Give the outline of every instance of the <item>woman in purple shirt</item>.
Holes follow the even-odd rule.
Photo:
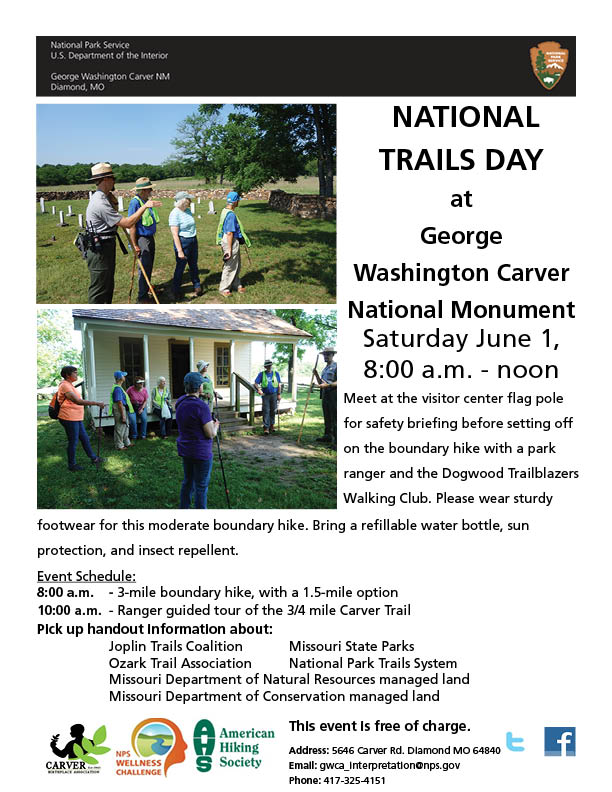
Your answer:
[[[209,407],[199,396],[202,390],[203,378],[198,372],[189,372],[184,379],[185,395],[178,399],[175,406],[175,415],[179,433],[177,444],[178,455],[183,459],[184,476],[180,493],[180,508],[190,508],[193,495],[195,508],[207,508],[207,493],[212,467],[213,456],[212,451],[213,439],[217,433],[220,422],[213,420]]]

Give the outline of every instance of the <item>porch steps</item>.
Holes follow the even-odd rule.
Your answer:
[[[218,409],[218,415],[221,426],[221,433],[231,433],[253,429],[251,428],[246,417],[241,417],[232,408],[224,407]]]

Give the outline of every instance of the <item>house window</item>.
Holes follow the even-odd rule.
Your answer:
[[[133,385],[136,376],[144,376],[144,349],[142,339],[119,337],[120,353],[120,364],[121,370],[127,372],[125,387]]]
[[[229,387],[230,381],[230,344],[220,343],[215,343],[214,347],[215,361],[215,365],[214,374],[216,387]]]

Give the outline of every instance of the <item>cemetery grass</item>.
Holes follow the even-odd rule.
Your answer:
[[[216,215],[208,215],[208,201],[195,205],[199,252],[198,264],[203,294],[196,299],[187,267],[184,274],[180,302],[198,304],[322,304],[335,302],[336,286],[336,222],[316,219],[304,219],[271,209],[266,202],[248,201],[240,206],[239,214],[252,243],[248,257],[244,245],[241,251],[242,266],[241,279],[247,290],[244,294],[233,293],[229,298],[222,297],[218,290],[222,266],[220,247],[213,242],[224,201],[214,201]],[[85,215],[87,200],[70,201],[74,216],[67,217],[68,201],[47,202],[45,214],[41,214],[37,203],[37,303],[87,304],[89,277],[87,266],[73,242],[79,230],[78,213]],[[158,209],[160,221],[156,235],[156,251],[152,282],[160,303],[172,303],[171,288],[175,259],[168,218],[174,203],[172,199],[162,199],[163,205]],[[128,302],[133,259],[131,249],[125,257],[117,246],[117,261],[113,302],[120,305]],[[51,205],[64,212],[68,227],[58,227],[59,214],[51,214]],[[134,304],[137,299],[137,273],[131,298]],[[122,240],[126,243],[125,234],[121,229]],[[125,199],[126,214],[129,201]]]
[[[177,509],[183,472],[176,448],[176,432],[170,440],[153,436],[158,425],[153,425],[146,440],[138,440],[128,451],[115,451],[111,429],[102,437],[100,455],[106,459],[99,470],[90,463],[79,444],[76,462],[84,467],[83,471],[71,472],[67,469],[65,432],[59,421],[49,419],[46,404],[38,407],[38,508],[89,509]],[[261,435],[261,419],[257,418],[253,433],[240,433],[240,438],[247,437],[256,448],[249,453],[232,447],[232,435],[220,440],[232,509],[336,509],[336,453],[315,440],[324,432],[320,402],[315,391],[310,399],[301,444],[305,453],[278,463],[266,449],[268,438]],[[297,410],[294,416],[282,415],[280,443],[295,448],[308,389],[299,390]],[[208,509],[228,509],[216,444],[213,449],[214,461],[208,495]],[[97,440],[90,426],[89,434],[95,452]]]

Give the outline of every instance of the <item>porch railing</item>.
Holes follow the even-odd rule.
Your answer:
[[[252,426],[255,422],[255,398],[256,390],[253,384],[250,383],[236,372],[233,372],[235,397],[235,410],[238,415],[241,409],[240,392],[241,385],[246,389],[249,397],[249,412],[248,423]]]

